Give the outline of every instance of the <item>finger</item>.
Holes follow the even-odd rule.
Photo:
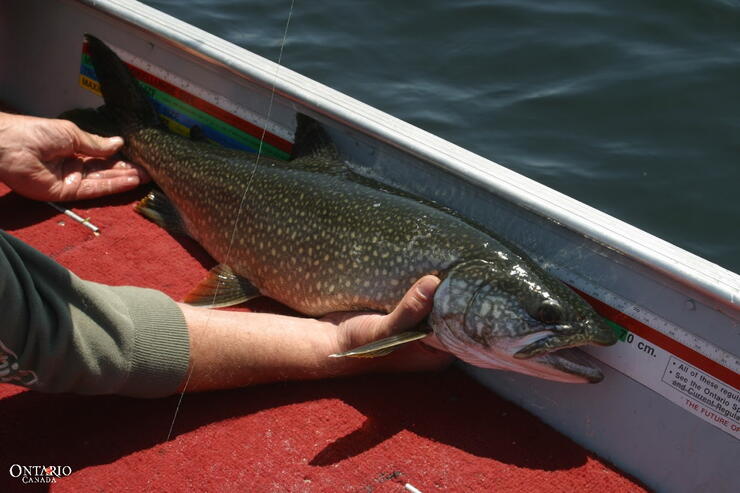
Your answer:
[[[138,175],[130,175],[128,176],[118,176],[110,178],[84,178],[80,183],[72,200],[79,200],[95,198],[107,195],[125,192],[136,188],[141,182]]]
[[[86,157],[88,158],[82,158],[85,163],[86,176],[89,178],[112,178],[122,176],[139,176],[139,183],[148,183],[151,179],[144,169],[140,167],[122,160],[94,158]]]
[[[423,321],[432,310],[434,293],[441,282],[439,278],[429,275],[421,278],[409,289],[395,309],[383,319],[386,332],[391,333],[399,332],[413,327]]]
[[[62,180],[58,180],[50,189],[51,196],[48,200],[55,200],[62,201],[75,200],[76,193],[80,185],[84,178],[84,163],[77,159],[72,158],[64,161],[59,168],[59,172],[62,173]]]
[[[127,162],[118,160],[113,167],[115,169],[122,169],[131,170],[135,172],[138,176],[140,180],[140,183],[148,183],[151,179],[151,178],[144,168]]]
[[[85,166],[84,174],[86,178],[96,179],[99,178],[111,178],[125,176],[139,176],[138,170],[133,168],[123,168],[112,165],[109,163],[100,163],[90,166]]]
[[[133,169],[104,169],[99,171],[91,170],[86,170],[85,175],[84,174],[85,179],[94,180],[109,179],[125,177],[139,177],[137,171]]]
[[[103,137],[85,132],[73,124],[67,128],[73,139],[74,152],[96,157],[107,157],[115,153],[122,147],[124,142],[122,138],[117,136],[113,137]]]

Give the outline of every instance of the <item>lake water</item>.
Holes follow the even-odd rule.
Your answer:
[[[740,0],[623,0],[619,2],[510,0],[506,1],[443,0],[383,1],[295,0],[281,64],[488,158],[736,272],[740,272]],[[277,61],[291,0],[151,0],[146,3],[267,58]]]

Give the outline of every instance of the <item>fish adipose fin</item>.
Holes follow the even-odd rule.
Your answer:
[[[192,291],[186,297],[184,302],[194,306],[213,308],[232,306],[239,304],[261,295],[258,289],[246,279],[234,273],[231,268],[223,264],[219,264],[211,270],[203,281]]]
[[[329,357],[349,357],[370,358],[384,356],[392,352],[401,345],[421,339],[430,335],[430,332],[416,331],[406,331],[350,350],[340,353],[331,354]]]
[[[299,165],[302,170],[333,174],[344,174],[347,170],[331,138],[317,121],[306,115],[297,112],[296,117],[297,125],[295,135],[291,161],[291,165]]]
[[[179,235],[190,236],[188,232],[182,217],[174,205],[162,191],[154,189],[134,207],[137,212],[174,235]]]

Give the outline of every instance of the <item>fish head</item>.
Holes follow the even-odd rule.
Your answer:
[[[447,273],[435,294],[434,308],[429,321],[439,341],[456,356],[476,366],[509,370],[551,380],[574,383],[594,383],[604,379],[601,371],[590,363],[584,355],[569,348],[591,344],[610,345],[616,343],[617,335],[592,308],[573,291],[538,267],[520,259],[516,261],[499,262],[483,260],[473,260],[461,263]]]

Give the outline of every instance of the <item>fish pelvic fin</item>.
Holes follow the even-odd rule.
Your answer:
[[[380,357],[389,354],[395,350],[400,346],[423,338],[428,336],[431,332],[421,331],[406,331],[347,351],[340,353],[332,354],[328,356],[333,358],[344,357],[369,358]]]
[[[174,235],[190,236],[184,221],[181,215],[175,206],[162,191],[156,189],[151,191],[142,200],[138,202],[134,209],[137,212]]]
[[[248,280],[238,275],[228,266],[220,264],[210,270],[206,278],[202,280],[198,286],[186,296],[184,302],[194,306],[213,308],[232,306],[239,304],[261,295],[260,291]]]
[[[85,34],[89,49],[92,62],[106,105],[106,113],[112,117],[125,133],[127,129],[145,127],[158,127],[163,126],[158,115],[149,100],[144,90],[133,77],[124,63],[109,47],[97,38],[89,34]]]

